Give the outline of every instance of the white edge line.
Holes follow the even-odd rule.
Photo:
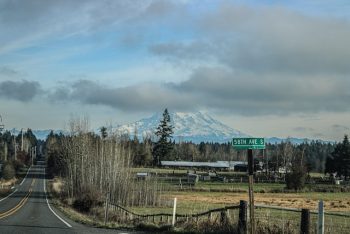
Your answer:
[[[17,190],[16,188],[13,192],[4,198],[3,197],[0,201],[1,202],[6,199],[12,195],[16,192],[17,192]]]
[[[26,175],[20,184],[20,186],[23,184],[26,179],[29,172],[31,168],[31,165],[30,168],[28,170]]]
[[[46,201],[49,208],[52,213],[67,226],[71,228],[72,226],[62,218],[54,212],[54,211],[51,207],[48,200],[47,196],[46,187],[46,177],[45,168],[44,170],[44,192],[46,197]]]
[[[13,192],[4,198],[3,197],[0,201],[1,202],[6,199],[8,198],[16,192],[17,192],[18,189],[16,188]],[[20,184],[20,186],[21,186],[27,177],[28,174],[31,168],[31,166],[28,170],[26,175]]]

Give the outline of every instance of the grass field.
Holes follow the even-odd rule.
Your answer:
[[[157,173],[157,175],[174,177],[174,181],[166,180],[162,180],[164,187],[162,199],[166,205],[162,207],[153,208],[149,207],[143,208],[133,208],[134,210],[143,213],[156,212],[167,212],[171,213],[172,209],[172,203],[175,196],[178,200],[178,213],[198,213],[210,209],[239,204],[239,200],[248,200],[248,183],[224,183],[219,181],[215,182],[211,181],[200,181],[194,186],[179,186],[179,181],[176,177],[186,176],[187,170],[179,170],[152,168],[134,168],[134,172],[146,172]],[[350,192],[311,192],[315,185],[308,185],[305,190],[301,192],[285,191],[285,184],[279,183],[254,183],[255,201],[256,204],[276,206],[291,208],[307,208],[311,210],[316,210],[319,199],[324,201],[326,211],[346,213],[350,213]],[[244,173],[230,172],[220,172],[220,174],[227,176],[244,176]],[[316,185],[320,188],[333,188],[335,185]],[[320,173],[315,173],[311,176],[320,176]]]
[[[231,190],[234,192],[248,192],[248,184],[246,183],[231,183],[213,182],[209,182],[199,181],[195,186],[196,189],[209,190],[214,190],[212,191],[219,190]],[[274,183],[257,183],[255,184],[254,185],[254,191],[257,192],[268,192],[282,190],[285,186],[284,184]]]
[[[178,212],[184,214],[189,214],[201,212],[211,209],[240,204],[239,203],[240,200],[249,201],[248,192],[241,191],[239,192],[225,192],[205,190],[187,190],[181,191],[177,190],[163,191],[162,199],[165,205],[162,207],[154,207],[132,208],[134,211],[144,213],[157,213],[162,212],[171,213],[172,209],[173,199],[176,197],[178,201]],[[320,199],[324,201],[326,211],[346,213],[350,214],[350,192],[336,193],[297,192],[279,193],[259,192],[254,194],[255,204],[260,205],[266,205],[290,208],[306,208],[312,210],[316,210]],[[247,189],[247,185],[243,184],[226,184],[210,183],[206,182],[198,185],[207,188],[217,187],[224,190],[231,189],[231,185],[236,187],[234,188]],[[278,188],[284,185],[276,184],[256,184],[256,190],[264,190]]]

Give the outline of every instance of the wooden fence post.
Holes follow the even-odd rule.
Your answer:
[[[318,212],[318,225],[317,234],[324,234],[324,205],[322,200],[319,201]]]
[[[221,211],[220,214],[220,222],[222,225],[226,225],[227,223],[227,216],[226,211]]]
[[[301,229],[300,230],[301,234],[309,234],[310,232],[310,210],[308,209],[302,209],[301,214],[301,226],[300,224]]]
[[[239,209],[239,213],[238,232],[241,234],[245,234],[247,231],[247,202],[242,200],[240,200]]]
[[[174,198],[174,202],[173,213],[172,226],[176,225],[175,224],[176,218],[176,208],[177,198]]]

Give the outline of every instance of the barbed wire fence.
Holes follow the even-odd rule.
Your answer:
[[[312,211],[304,209],[289,208],[261,205],[256,205],[255,208],[256,215],[255,219],[256,225],[256,233],[319,233],[318,211]],[[250,224],[246,218],[249,217],[247,201],[240,201],[239,205],[228,206],[193,214],[175,214],[175,226],[183,225],[187,223],[199,223],[203,222],[220,224],[227,223],[235,224],[236,233],[246,233]],[[173,214],[169,213],[143,214],[139,214],[117,204],[109,204],[110,210],[119,221],[124,222],[144,222],[162,225],[172,225]],[[344,214],[332,212],[324,212],[324,218],[323,227],[324,233],[350,233],[350,214]]]

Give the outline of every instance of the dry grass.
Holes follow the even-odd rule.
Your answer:
[[[62,192],[63,186],[64,185],[62,179],[61,179],[57,177],[55,177],[51,183],[51,187],[52,191],[53,192],[57,194],[60,194]]]
[[[1,188],[6,187],[11,187],[17,182],[17,178],[12,178],[14,179],[7,180],[1,179],[0,182],[0,186]]]
[[[328,194],[296,193],[255,193],[254,197],[255,199],[255,204],[267,205],[294,208],[305,208],[313,210],[317,210],[318,201],[322,198],[324,201],[326,211],[343,212],[349,212],[350,208],[350,193],[346,193],[336,194],[332,193]],[[171,200],[175,197],[177,197],[179,203],[183,202],[190,203],[195,203],[205,205],[223,206],[227,205],[238,204],[240,200],[248,200],[248,194],[242,193],[220,193],[210,192],[206,193],[194,192],[173,192],[163,196],[165,200]]]

